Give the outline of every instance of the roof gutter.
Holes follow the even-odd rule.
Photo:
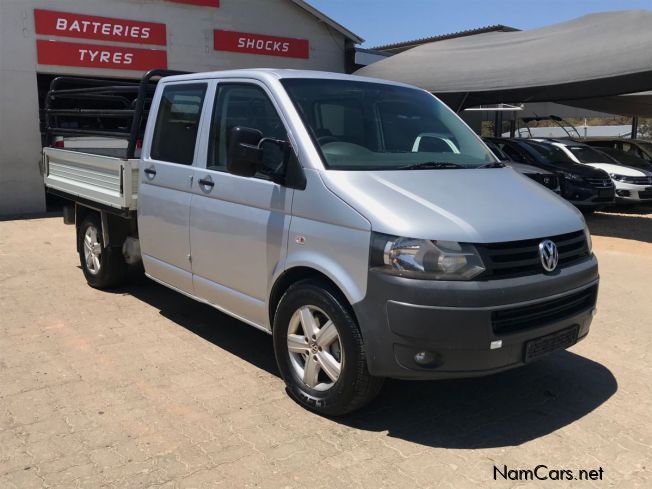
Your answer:
[[[343,36],[357,44],[363,43],[364,39],[357,35],[312,6],[304,0],[290,0],[295,4],[320,20],[330,27],[343,35]]]

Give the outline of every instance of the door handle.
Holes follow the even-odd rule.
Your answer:
[[[153,178],[156,174],[157,173],[154,167],[144,168],[144,173],[149,176]]]
[[[208,188],[205,190],[209,190],[213,188],[215,184],[211,178],[212,177],[208,176],[197,181],[202,186]]]

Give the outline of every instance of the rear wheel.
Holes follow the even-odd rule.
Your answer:
[[[358,409],[375,397],[382,386],[383,379],[372,377],[367,370],[365,350],[361,334],[349,305],[334,288],[325,282],[306,280],[293,285],[281,298],[275,316],[273,329],[276,360],[290,396],[301,405],[315,412],[326,415],[342,415]]]
[[[127,267],[120,249],[114,249],[110,247],[104,247],[100,218],[94,214],[88,214],[78,229],[78,246],[81,266],[86,279],[89,285],[100,289],[114,287],[123,283],[126,277]]]

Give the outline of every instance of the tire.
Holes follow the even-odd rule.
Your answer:
[[[286,384],[288,393],[296,402],[307,409],[322,415],[333,416],[343,415],[359,409],[373,399],[381,389],[384,379],[371,376],[368,371],[363,339],[350,306],[337,290],[325,281],[305,280],[291,286],[281,298],[275,313],[273,328],[274,349],[279,370]]]
[[[120,249],[108,247],[104,247],[100,217],[95,214],[89,214],[84,219],[78,229],[77,240],[81,267],[88,284],[93,288],[104,289],[120,286],[125,281],[127,274],[127,265]]]

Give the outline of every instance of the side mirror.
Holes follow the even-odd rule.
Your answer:
[[[303,190],[306,186],[306,178],[294,152],[288,141],[264,137],[261,131],[255,129],[239,126],[235,126],[229,133],[229,142],[227,150],[227,171],[238,176],[252,177],[259,171],[267,176],[275,183],[289,187]]]
[[[259,144],[263,137],[262,132],[258,130],[239,126],[232,128],[229,134],[229,142],[227,154],[227,170],[231,173],[239,176],[250,177],[254,176],[258,170],[262,166],[263,156],[263,151],[259,148]]]

